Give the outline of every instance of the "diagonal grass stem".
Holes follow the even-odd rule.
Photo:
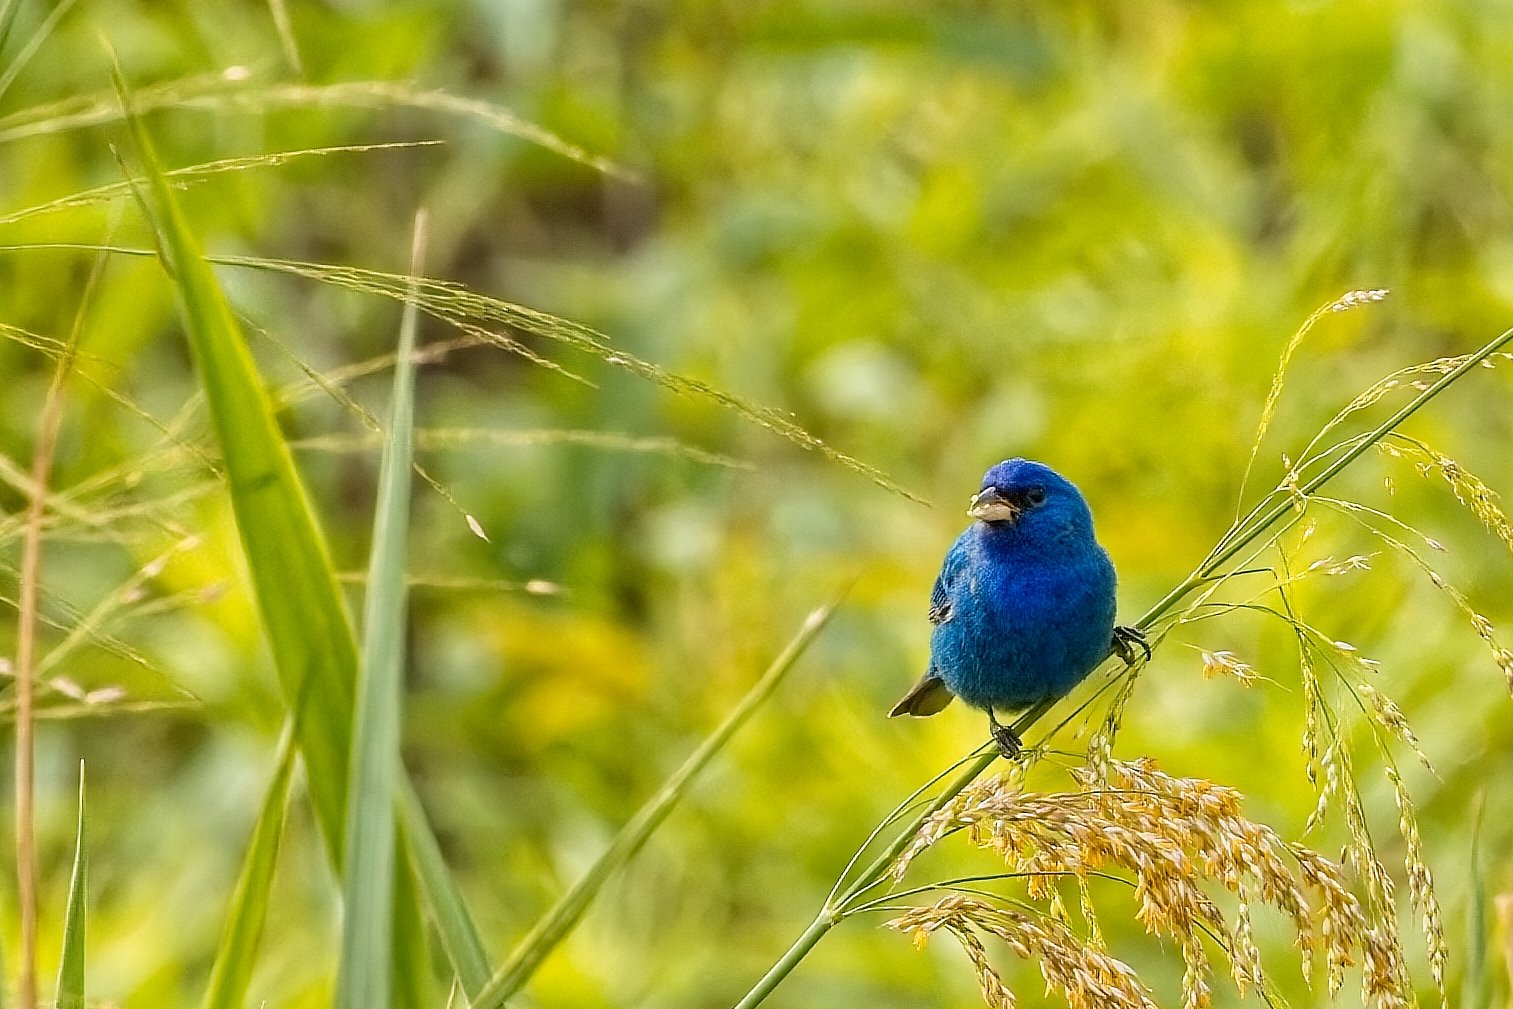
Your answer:
[[[472,1009],[497,1009],[525,985],[543,961],[576,924],[611,875],[631,859],[687,791],[694,779],[761,705],[771,696],[806,649],[828,622],[841,600],[837,599],[809,614],[800,630],[727,717],[632,818],[588,871],[565,893],[531,931],[485,987],[472,1001]]]

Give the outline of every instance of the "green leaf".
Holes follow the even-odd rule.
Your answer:
[[[64,938],[58,976],[56,1002],[58,1009],[84,1009],[86,917],[86,881],[87,865],[84,763],[80,761],[78,812],[75,855],[71,874],[64,930]]]
[[[1471,890],[1467,904],[1464,978],[1460,1003],[1466,1009],[1489,1009],[1492,1004],[1491,978],[1488,953],[1492,941],[1487,927],[1490,905],[1480,853],[1480,839],[1485,796],[1479,796],[1473,824],[1468,868]]]
[[[298,741],[308,769],[309,789],[334,862],[341,863],[354,687],[357,665],[355,640],[327,548],[235,316],[176,201],[141,119],[133,113],[126,84],[117,70],[116,82],[148,189],[140,198],[159,242],[161,260],[173,280],[190,345],[222,452],[225,474],[262,621],[286,699],[303,698],[305,709],[297,720]]]
[[[0,75],[0,96],[4,95],[41,48],[44,43],[73,5],[76,0],[60,0],[49,12],[41,25]],[[0,51],[4,50],[4,44],[9,34],[19,2],[7,5],[0,13]]]
[[[406,778],[401,784],[399,807],[409,859],[416,877],[420,880],[426,903],[440,935],[442,945],[465,995],[472,1002],[488,983],[491,973],[486,952],[454,879],[447,868],[440,849],[419,799]]]
[[[356,641],[327,548],[235,316],[178,205],[140,118],[133,112],[126,84],[117,68],[114,78],[148,188],[134,191],[156,235],[161,261],[174,282],[187,334],[224,460],[225,473],[262,623],[289,709],[295,717],[295,737],[306,768],[310,794],[333,865],[343,866],[347,789],[358,659]],[[410,889],[396,887],[391,917],[403,924],[394,931],[407,937],[421,933],[421,911]],[[410,941],[396,942],[391,970],[408,980],[426,977],[429,966]],[[424,817],[406,821],[411,831],[429,831]],[[424,893],[433,906],[450,898]],[[423,876],[421,886],[436,886],[436,880]]]
[[[204,1005],[205,1009],[243,1009],[269,903],[269,897],[282,836],[294,764],[294,729],[291,721],[281,740],[274,776],[270,782],[246,852],[217,948]]]
[[[839,600],[813,611],[792,640],[731,712],[627,823],[587,872],[553,905],[480,992],[471,999],[472,1009],[498,1009],[527,983],[552,950],[570,933],[611,876],[631,860],[689,789],[693,781],[759,707],[772,695],[805,650],[828,622]]]
[[[393,906],[415,908],[415,914],[395,915],[393,919],[392,956],[389,969],[393,1005],[401,1009],[434,1009],[438,1000],[430,989],[435,973],[428,943],[429,935],[424,917],[420,912],[421,896],[417,891],[417,879],[409,869],[408,839],[401,830],[397,838],[395,853],[397,870],[393,875]]]
[[[18,13],[20,0],[3,0],[0,4],[0,54],[3,54],[4,48],[7,41],[17,13]]]
[[[414,301],[408,301],[403,314],[393,382],[391,413],[381,464],[364,615],[364,639],[359,676],[346,831],[348,842],[343,878],[343,930],[335,999],[337,1009],[389,1009],[391,992],[388,964],[394,936],[392,917],[395,881],[395,800],[399,780],[401,699],[406,597],[405,568],[413,444],[413,354],[418,315]],[[417,220],[411,272],[419,272],[424,240],[424,218]]]

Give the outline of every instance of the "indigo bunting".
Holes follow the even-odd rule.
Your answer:
[[[1095,539],[1091,513],[1081,493],[1071,482],[1041,463],[1015,457],[989,469],[966,514],[976,520],[949,549],[931,595],[929,619],[933,625],[930,664],[922,679],[889,713],[929,716],[943,709],[955,696],[988,713],[992,737],[1006,757],[1017,755],[1021,742],[1012,727],[999,723],[994,710],[1017,711],[1049,703],[1065,695],[1112,652],[1133,663],[1137,645],[1149,658],[1150,650],[1138,629],[1115,626],[1115,570],[1108,556]]]

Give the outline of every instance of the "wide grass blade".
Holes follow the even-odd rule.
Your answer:
[[[563,895],[531,931],[480,993],[471,999],[472,1009],[498,1009],[526,984],[543,961],[571,931],[613,873],[629,862],[688,790],[693,781],[759,707],[771,696],[806,649],[828,622],[838,604],[838,600],[813,611],[792,640],[726,718],[631,819],[586,873]]]
[[[464,993],[470,1001],[478,995],[489,981],[491,972],[483,943],[467,910],[456,882],[448,869],[418,796],[406,776],[400,783],[399,809],[408,858],[441,939],[441,943]]]
[[[284,827],[295,756],[293,724],[289,724],[281,740],[275,772],[270,782],[248,846],[216,951],[204,1005],[205,1009],[243,1009],[267,912],[273,878]]]
[[[405,570],[413,445],[413,352],[419,315],[414,300],[404,309],[393,381],[391,417],[382,455],[364,614],[364,639],[359,673],[346,827],[347,849],[343,878],[343,931],[335,1000],[338,1009],[388,1009],[390,1002],[388,957],[393,941],[392,909],[395,869],[395,798],[399,775],[400,718],[406,596]],[[411,272],[420,272],[424,241],[424,216],[417,218]]]
[[[158,239],[161,260],[174,282],[187,334],[222,453],[233,509],[253,582],[254,594],[304,761],[313,805],[333,864],[342,867],[353,712],[358,662],[356,641],[325,542],[234,314],[178,205],[141,120],[133,112],[125,81],[116,71],[116,85],[148,187],[137,195]],[[429,965],[411,941],[396,944],[390,967],[396,976],[415,979],[427,976]],[[397,887],[392,917],[404,924],[394,932],[407,937],[420,934],[420,909],[410,889]],[[407,822],[412,831],[429,831],[424,817]]]
[[[133,113],[124,79],[116,77],[131,134],[148,186],[142,202],[157,235],[162,261],[174,281],[185,328],[221,447],[234,512],[253,583],[255,597],[286,699],[303,698],[306,709],[297,720],[299,745],[307,766],[310,792],[334,862],[341,863],[357,652],[355,640],[324,541],[241,330],[218,283],[176,201],[142,121]]]
[[[84,763],[80,761],[79,793],[75,856],[71,873],[62,949],[57,984],[56,1006],[60,1009],[84,1009],[86,937],[86,890],[87,862]]]

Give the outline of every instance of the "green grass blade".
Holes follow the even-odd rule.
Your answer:
[[[438,1002],[437,993],[433,988],[438,972],[438,964],[431,952],[429,931],[421,909],[422,895],[417,892],[417,879],[409,869],[409,842],[401,830],[396,837],[395,858],[396,870],[393,876],[393,907],[413,909],[413,913],[393,915],[392,955],[390,968],[392,1003],[397,1009],[434,1009]]]
[[[389,956],[394,940],[392,915],[395,881],[395,798],[399,777],[400,718],[406,596],[405,569],[413,445],[413,353],[418,316],[413,300],[404,309],[394,373],[391,412],[381,464],[364,615],[364,638],[359,676],[346,832],[347,858],[343,874],[343,933],[334,1004],[340,1009],[388,1009],[391,998]],[[411,272],[419,272],[424,238],[424,220],[417,220]]]
[[[75,856],[71,874],[64,930],[64,938],[58,976],[56,1002],[58,1009],[84,1009],[87,862],[84,763],[80,761],[79,798]]]
[[[334,862],[341,863],[354,685],[357,666],[356,643],[326,546],[239,325],[176,200],[140,118],[134,114],[123,77],[115,76],[132,138],[148,187],[141,200],[157,235],[163,262],[173,279],[188,338],[221,448],[235,516],[253,582],[254,594],[286,699],[303,698],[305,709],[297,720],[298,739],[308,772],[309,789]]]
[[[263,931],[272,883],[283,831],[294,764],[294,730],[291,722],[280,741],[277,764],[256,822],[232,896],[212,967],[204,1009],[243,1009],[259,942]]]
[[[1480,856],[1480,840],[1485,797],[1479,799],[1472,829],[1468,869],[1471,888],[1467,903],[1465,962],[1460,1003],[1463,1009],[1492,1009],[1491,975],[1488,968],[1491,939],[1488,926],[1490,903]]]
[[[0,98],[4,95],[36,54],[64,16],[73,5],[76,0],[61,0],[53,8],[37,31],[0,76]],[[8,35],[14,10],[0,12],[0,48],[3,48],[4,38]]]
[[[239,326],[214,275],[175,200],[142,122],[132,111],[126,84],[117,70],[115,79],[148,187],[137,195],[158,239],[160,259],[174,281],[187,334],[224,460],[233,509],[252,579],[255,598],[286,701],[295,718],[296,739],[306,768],[309,792],[333,865],[343,866],[347,790],[358,657],[356,641],[327,548]],[[429,966],[410,942],[395,945],[392,970],[406,978],[425,978]],[[420,933],[421,910],[412,892],[402,888],[392,910],[406,937]],[[411,826],[425,830],[424,819]]]
[[[420,801],[409,781],[405,779],[400,783],[399,810],[412,869],[419,881],[432,917],[440,936],[442,947],[450,962],[463,992],[471,1002],[489,981],[491,972],[484,946],[454,880],[449,871]]]
[[[828,622],[838,604],[838,600],[811,612],[801,629],[726,718],[631,819],[594,864],[547,912],[478,995],[471,1000],[473,1009],[498,1009],[527,983],[545,958],[571,931],[613,873],[629,862],[687,791],[692,782],[758,708],[771,696],[806,649]]]
[[[3,0],[0,4],[0,54],[3,54],[5,46],[14,23],[15,17],[19,9],[20,0]]]

